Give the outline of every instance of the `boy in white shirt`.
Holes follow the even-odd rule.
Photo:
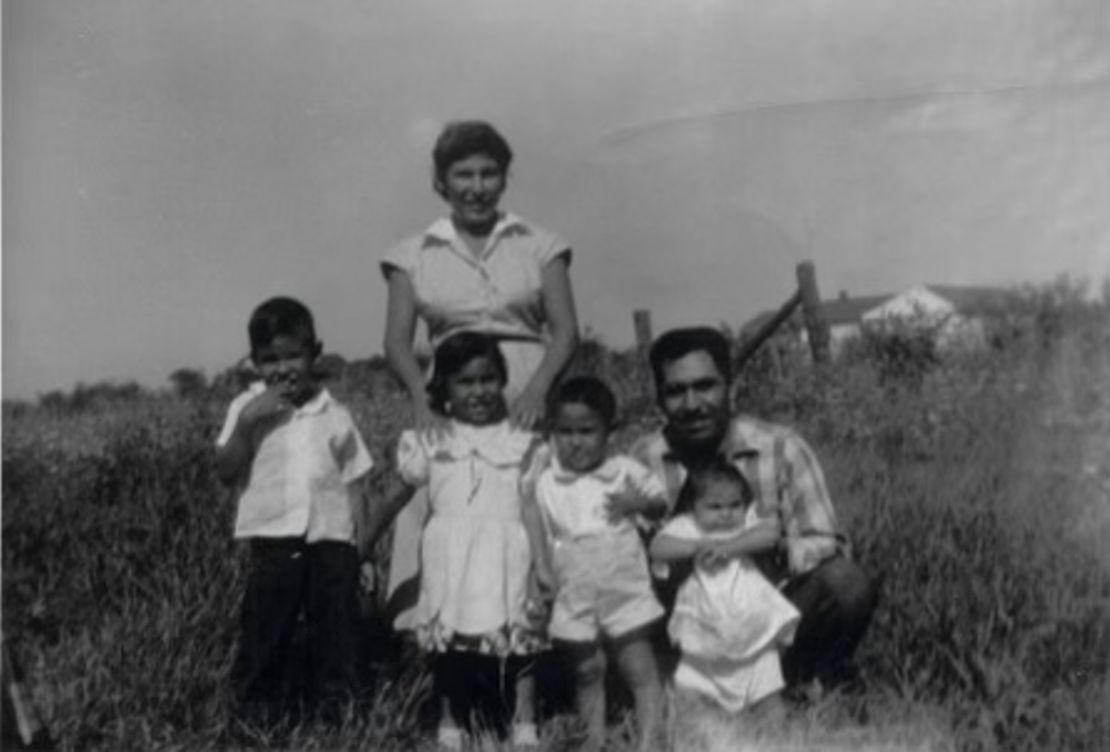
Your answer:
[[[252,361],[262,377],[232,401],[217,443],[217,471],[221,480],[239,492],[234,537],[250,543],[250,564],[242,608],[238,651],[232,672],[237,718],[251,726],[277,722],[287,712],[287,683],[305,682],[309,700],[329,714],[355,690],[358,619],[359,560],[355,543],[354,506],[362,502],[361,482],[373,463],[349,412],[319,384],[312,370],[323,344],[317,340],[311,311],[293,298],[277,297],[255,308],[248,325]],[[308,630],[311,676],[291,676],[288,657],[291,638],[303,610]]]
[[[576,703],[589,731],[586,749],[599,749],[604,741],[605,699],[604,679],[607,655],[615,658],[620,676],[633,693],[642,750],[650,747],[660,709],[661,685],[650,636],[654,624],[664,613],[654,594],[637,520],[640,515],[661,517],[668,507],[665,486],[645,467],[625,455],[608,456],[608,437],[615,421],[616,403],[612,391],[596,377],[577,377],[560,384],[553,393],[550,409],[555,456],[536,481],[535,494],[547,529],[556,581],[556,592],[549,631],[556,644],[568,654],[576,672]]]

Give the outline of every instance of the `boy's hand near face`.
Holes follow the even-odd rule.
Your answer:
[[[269,386],[246,403],[239,414],[235,428],[227,442],[217,450],[216,465],[218,478],[227,485],[234,485],[248,469],[260,440],[294,409],[286,394],[287,386],[281,383]]]
[[[255,441],[261,437],[255,435],[263,428],[271,428],[271,423],[276,424],[280,418],[293,410],[293,405],[288,396],[291,387],[284,382],[278,382],[267,386],[265,390],[249,401],[244,407],[239,416],[236,432],[243,431],[247,437]]]

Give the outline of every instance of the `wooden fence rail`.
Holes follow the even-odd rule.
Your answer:
[[[761,325],[758,330],[742,342],[733,362],[739,368],[752,358],[758,350],[800,306],[813,359],[817,363],[827,362],[829,355],[829,328],[820,315],[820,298],[814,264],[809,261],[798,263],[796,270],[797,288],[773,316]],[[646,369],[646,356],[652,341],[651,311],[639,308],[633,312],[637,349]]]

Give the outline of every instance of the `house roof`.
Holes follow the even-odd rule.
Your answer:
[[[1004,300],[1008,293],[1006,289],[996,287],[925,284],[926,289],[952,303],[959,312],[968,314],[981,313],[998,307]],[[825,322],[830,325],[859,323],[865,313],[896,297],[903,293],[850,297],[845,293],[841,293],[839,297],[822,301],[821,306],[821,315]],[[777,311],[762,311],[743,326],[741,331],[753,331],[774,316]]]
[[[952,303],[959,312],[967,314],[981,313],[995,309],[1005,302],[1010,292],[1004,288],[981,286],[963,286],[927,284],[926,289]]]
[[[825,322],[831,325],[849,323],[859,323],[864,313],[882,304],[895,296],[889,295],[850,297],[842,296],[836,299],[821,301],[821,315]]]

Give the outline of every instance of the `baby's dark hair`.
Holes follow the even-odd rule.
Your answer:
[[[248,334],[252,355],[260,348],[270,345],[277,336],[299,336],[306,344],[311,345],[317,341],[313,317],[309,309],[302,302],[290,297],[279,296],[268,299],[255,308],[248,322]]]
[[[549,396],[548,403],[548,412],[551,419],[555,418],[558,408],[565,404],[582,404],[594,411],[602,420],[606,427],[610,428],[615,425],[617,414],[617,402],[613,391],[601,380],[592,376],[576,376],[559,383]]]
[[[718,460],[710,465],[692,470],[686,479],[679,493],[675,506],[675,514],[692,512],[696,501],[707,493],[710,487],[716,483],[732,483],[740,488],[745,508],[749,505],[755,496],[750,484],[740,471],[732,464],[723,460]]]
[[[426,388],[432,408],[441,414],[445,414],[448,400],[448,379],[459,372],[469,363],[475,359],[484,357],[490,360],[497,371],[503,387],[507,382],[508,370],[504,356],[495,337],[476,332],[460,332],[447,338],[435,350],[433,364],[433,376]]]
[[[507,172],[513,157],[512,151],[506,139],[489,123],[475,120],[451,121],[444,127],[433,148],[433,159],[436,182],[442,182],[452,164],[478,154],[486,155],[495,161],[503,172]]]

